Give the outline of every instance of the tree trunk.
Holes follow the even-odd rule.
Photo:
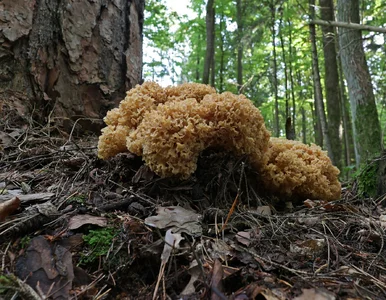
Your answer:
[[[272,39],[273,55],[273,68],[272,72],[274,93],[274,127],[274,136],[278,138],[280,134],[279,115],[278,92],[277,68],[277,64],[276,43],[276,32],[275,28],[276,8],[274,2],[270,2],[271,16],[271,35]]]
[[[288,21],[288,27],[290,28],[289,33],[289,57],[290,55],[289,62],[289,75],[291,86],[292,106],[292,117],[293,129],[293,133],[296,139],[296,104],[295,91],[294,76],[293,71],[292,64],[294,61],[293,53],[292,36],[292,25],[291,21]]]
[[[316,42],[315,38],[316,34],[315,29],[315,25],[310,24],[310,36],[312,56],[312,60],[313,78],[315,89],[315,107],[317,111],[317,116],[320,121],[323,137],[323,138],[328,154],[332,161],[334,161],[334,159],[330,141],[329,136],[324,107],[323,100],[322,88],[321,87],[320,76],[318,60]],[[312,19],[315,13],[314,6],[315,8],[315,0],[309,0],[310,10],[310,15]]]
[[[338,56],[338,64],[339,78],[340,82],[339,84],[340,88],[341,110],[342,118],[343,122],[343,126],[345,157],[346,166],[350,166],[354,163],[357,156],[355,153],[357,152],[355,144],[353,140],[353,127],[350,114],[349,101],[346,94],[344,78],[340,56]],[[337,39],[337,53],[341,52],[340,51],[339,39]]]
[[[342,168],[341,163],[341,151],[342,151],[339,133],[341,118],[339,83],[338,66],[336,57],[335,32],[333,26],[322,26],[323,38],[324,63],[325,73],[324,79],[326,93],[326,97],[328,122],[328,132],[331,144],[333,161],[331,162],[340,169]],[[321,0],[319,1],[321,8],[321,19],[328,21],[334,21],[333,0]]]
[[[280,10],[279,31],[279,37],[281,46],[282,56],[282,60],[284,67],[283,74],[284,72],[284,78],[285,100],[285,109],[286,131],[286,138],[289,139],[288,134],[291,134],[287,131],[288,125],[288,117],[291,125],[291,118],[289,104],[289,100],[288,77],[287,60],[286,56],[286,52],[284,43],[283,30],[283,8],[281,7],[278,9]],[[292,124],[291,127],[292,129]]]
[[[220,29],[220,60],[219,79],[219,91],[220,93],[224,92],[224,76],[225,64],[225,60],[224,55],[225,57],[224,42],[224,37],[222,33],[223,33],[224,28],[226,28],[226,25],[225,16],[223,12],[221,13],[219,29]]]
[[[357,146],[358,154],[357,161],[357,165],[364,163],[368,159],[379,155],[382,149],[381,134],[381,130],[376,107],[371,80],[363,48],[361,32],[356,30],[348,29],[343,27],[339,29],[340,50],[343,70],[346,78],[350,101],[354,128],[354,140]],[[338,0],[338,21],[359,23],[359,0]]]
[[[92,118],[100,119],[113,104],[124,97],[126,91],[142,80],[142,36],[144,1],[139,0],[119,1],[87,1],[53,0],[49,1],[5,0],[2,3],[2,22],[0,22],[0,68],[4,74],[0,80],[0,101],[15,101],[14,105],[24,106],[30,113],[34,111],[40,122],[49,122],[55,119],[55,125],[60,125],[69,130],[77,118]],[[94,124],[86,120],[82,119],[78,124],[83,125],[83,129],[96,129]]]
[[[304,107],[302,105],[301,109],[302,119],[302,142],[305,144],[307,144],[307,130],[306,132],[307,125],[305,111]]]
[[[237,38],[238,42],[237,49],[237,82],[238,86],[237,88],[239,92],[242,87],[243,85],[243,65],[242,67],[243,51],[242,39],[243,33],[243,23],[242,4],[242,0],[236,0],[237,20]]]
[[[209,84],[210,74],[210,70],[213,63],[214,57],[214,50],[215,28],[215,13],[214,0],[208,0],[206,8],[206,41],[207,45],[206,46],[206,52],[204,64],[203,81],[204,84]]]

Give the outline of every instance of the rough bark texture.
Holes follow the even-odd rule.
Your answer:
[[[340,51],[343,70],[347,83],[354,127],[354,137],[358,152],[357,164],[363,163],[369,158],[379,155],[382,149],[380,124],[379,122],[371,80],[363,48],[361,32],[355,30],[344,28],[339,28]],[[338,0],[338,21],[359,23],[359,4],[358,0]]]
[[[322,26],[323,38],[324,63],[325,73],[325,85],[327,109],[327,116],[329,136],[334,159],[332,163],[341,169],[341,154],[342,150],[339,132],[341,121],[341,116],[339,84],[338,66],[336,56],[335,32],[333,26]],[[321,14],[321,19],[328,21],[334,21],[333,0],[320,0]]]
[[[125,91],[141,81],[142,73],[142,32],[144,0],[97,0],[93,1],[61,0],[5,0],[0,3],[0,101],[13,101],[38,113],[40,120],[47,121],[54,120],[68,129],[72,125],[72,121],[81,117],[99,119],[105,114],[106,110],[125,95]]]

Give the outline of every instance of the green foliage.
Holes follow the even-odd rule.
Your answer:
[[[31,238],[28,236],[23,236],[25,237],[21,238],[20,243],[20,247],[23,249],[25,249],[28,244],[29,246]]]
[[[92,263],[97,260],[98,260],[100,256],[103,256],[107,254],[113,242],[113,240],[117,233],[117,229],[109,227],[105,227],[107,228],[103,228],[95,230],[90,230],[88,234],[83,236],[84,241],[89,248],[88,252],[83,254],[80,261],[80,264],[87,264]]]
[[[9,289],[8,287],[10,287],[14,285],[14,278],[12,278],[6,275],[0,275],[0,295],[4,295]]]
[[[74,195],[69,198],[68,198],[67,202],[70,203],[76,203],[81,205],[85,204],[86,199],[86,195],[81,194],[78,194]]]
[[[358,189],[360,194],[364,196],[369,196],[374,197],[376,196],[377,188],[377,174],[378,168],[377,164],[373,162],[373,163],[363,166],[361,170],[360,170],[354,175],[358,183]]]

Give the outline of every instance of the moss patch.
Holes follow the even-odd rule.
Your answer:
[[[80,265],[92,263],[97,260],[101,256],[103,256],[107,254],[113,242],[113,240],[117,233],[117,229],[109,227],[111,228],[105,228],[94,230],[90,230],[88,234],[83,236],[84,242],[88,245],[89,251],[83,254],[80,261]]]
[[[377,178],[378,166],[377,164],[373,162],[373,163],[363,166],[363,167],[359,172],[356,177],[358,184],[358,190],[361,195],[366,196],[375,197],[377,193]]]

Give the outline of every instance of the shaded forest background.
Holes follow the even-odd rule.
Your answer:
[[[296,1],[270,0],[266,1],[238,0],[233,1],[215,0],[202,1],[190,0],[190,14],[180,14],[170,1],[150,0],[146,2],[144,28],[144,79],[176,84],[186,82],[203,82],[214,86],[219,92],[228,91],[245,94],[259,107],[273,136],[296,139],[306,143],[315,143],[327,150],[334,163],[346,174],[382,151],[386,132],[386,82],[385,78],[386,31],[383,27],[386,22],[385,3],[381,1],[348,1],[344,0]],[[338,21],[337,26],[320,25]]]

